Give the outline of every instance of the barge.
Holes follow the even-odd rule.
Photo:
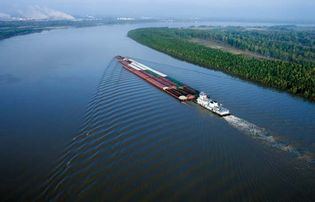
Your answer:
[[[141,78],[162,91],[163,91],[182,102],[186,102],[190,101],[194,102],[218,115],[223,116],[230,115],[229,111],[220,104],[212,100],[204,93],[194,89],[185,84],[182,83],[171,77],[152,68],[138,62],[130,58],[125,57],[121,56],[116,56],[117,61],[127,70]]]

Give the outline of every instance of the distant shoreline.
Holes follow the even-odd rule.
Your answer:
[[[148,19],[143,20],[139,19],[131,20],[119,20],[120,18],[115,19],[110,17],[109,19],[93,20],[87,20],[89,19],[81,20],[23,20],[0,20],[0,41],[6,39],[17,36],[30,34],[35,33],[39,33],[43,31],[47,31],[55,29],[63,28],[76,27],[89,27],[106,25],[113,24],[126,24],[147,23],[154,22],[167,23],[172,22],[177,23],[181,23],[185,22],[190,23],[221,24],[224,26],[228,26],[239,23],[242,24],[249,24],[247,25],[255,24],[258,26],[283,25],[302,26],[315,26],[315,22],[305,22],[267,21],[258,20],[254,21],[239,20],[221,19],[179,19],[175,18]]]
[[[30,21],[0,21],[0,41],[6,39],[17,36],[30,34],[35,33],[39,33],[43,31],[47,31],[55,29],[65,28],[69,28],[92,27],[105,25],[118,24],[144,23],[145,22],[154,22],[151,20],[137,20],[131,21],[123,20],[107,19],[102,20],[79,20],[75,21],[71,20],[50,20],[34,21],[36,20]]]

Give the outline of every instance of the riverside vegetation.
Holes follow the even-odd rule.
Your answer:
[[[21,35],[25,35],[33,33],[38,33],[44,31],[46,31],[58,28],[73,27],[80,27],[93,26],[97,25],[96,22],[91,21],[68,21],[59,20],[57,21],[0,21],[0,40],[12,37]]]
[[[73,28],[88,27],[105,25],[114,24],[138,23],[145,22],[153,22],[156,20],[134,20],[130,22],[128,21],[124,21],[118,20],[114,18],[105,18],[101,19],[97,19],[91,20],[87,19],[73,20],[31,20],[9,21],[0,21],[0,40],[1,40],[16,36],[29,34],[42,32],[43,31],[47,31],[60,28],[68,28],[72,27]]]
[[[238,77],[281,90],[284,90],[292,94],[301,96],[309,100],[315,101],[315,28],[311,27],[281,26],[265,27],[203,27],[177,28],[142,28],[129,31],[127,36],[142,44],[170,55],[176,58],[180,59],[209,68],[222,71]],[[241,53],[237,54],[228,48],[249,52],[253,54]],[[215,47],[211,47],[211,43],[215,43],[225,47],[225,50]],[[208,41],[210,45],[206,45]],[[256,57],[252,54],[260,56]]]

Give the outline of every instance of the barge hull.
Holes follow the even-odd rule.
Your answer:
[[[149,83],[155,87],[165,92],[175,98],[181,101],[190,101],[195,100],[197,95],[197,91],[196,91],[191,88],[187,88],[187,86],[179,82],[175,83],[166,75],[153,69],[139,63],[131,59],[126,58],[121,56],[117,56],[116,58],[122,65],[125,69],[136,75]]]

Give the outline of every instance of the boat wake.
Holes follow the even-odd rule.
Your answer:
[[[245,134],[254,138],[264,143],[282,151],[288,152],[293,154],[297,156],[299,159],[303,159],[309,162],[314,162],[314,161],[311,156],[304,152],[299,151],[298,149],[291,145],[280,141],[272,135],[267,130],[245,120],[240,118],[233,115],[223,117],[224,121],[225,120],[232,126]]]
[[[161,196],[161,191],[171,193],[178,192],[178,197],[185,199],[187,193],[195,196],[196,192],[191,193],[186,190],[204,191],[200,187],[210,185],[204,184],[205,180],[215,186],[209,192],[217,195],[217,190],[223,190],[222,195],[228,196],[231,190],[238,186],[241,178],[243,190],[247,195],[259,192],[261,188],[253,185],[261,183],[262,178],[257,178],[256,172],[250,172],[255,166],[275,178],[279,178],[285,185],[290,182],[293,175],[280,173],[278,165],[271,162],[267,164],[253,156],[248,163],[241,163],[249,160],[241,158],[242,153],[238,153],[227,141],[217,144],[221,134],[214,131],[209,136],[212,127],[207,120],[199,119],[199,113],[192,113],[190,117],[186,115],[191,111],[187,107],[183,107],[176,102],[169,102],[174,98],[169,98],[145,83],[143,80],[123,69],[120,64],[113,60],[105,70],[97,89],[89,104],[80,130],[61,154],[47,179],[43,181],[40,188],[34,191],[36,196],[36,201],[74,201],[78,199],[86,201],[94,197],[100,200],[105,199],[112,201],[125,201],[137,198],[149,201]],[[249,136],[254,137],[282,150],[291,152],[302,157],[303,155],[292,146],[282,143],[263,128],[235,116],[231,115],[224,118],[228,123]],[[224,184],[220,174],[224,173]],[[231,194],[231,200],[235,198],[235,194]],[[181,104],[190,105],[184,102]]]

